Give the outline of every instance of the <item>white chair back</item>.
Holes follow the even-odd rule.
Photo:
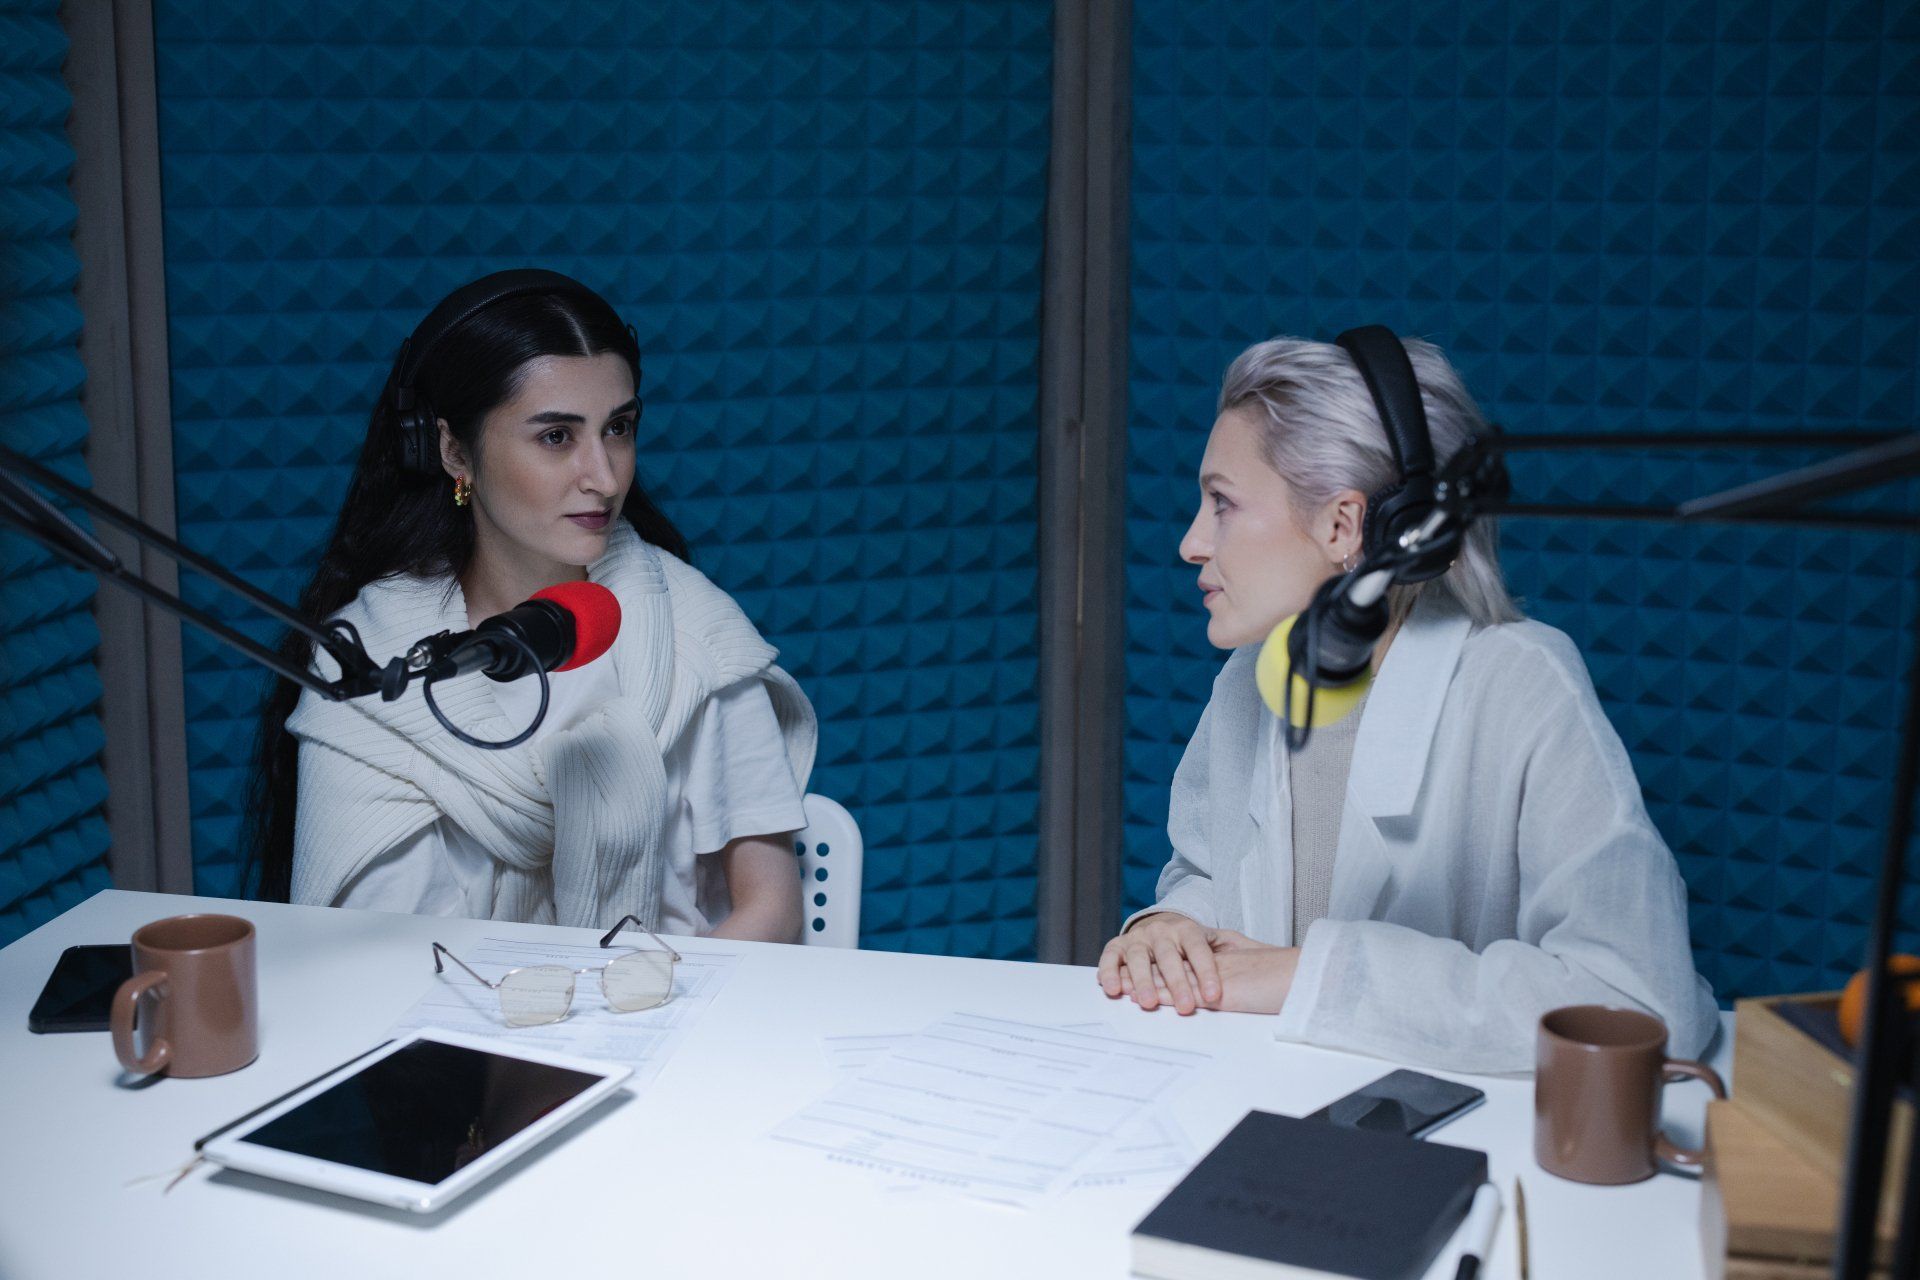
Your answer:
[[[794,835],[803,883],[803,939],[804,944],[858,948],[864,844],[856,821],[848,810],[830,798],[810,793],[802,798],[808,826]]]

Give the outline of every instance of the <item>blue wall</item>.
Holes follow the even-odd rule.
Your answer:
[[[244,0],[156,4],[180,524],[185,538],[291,599],[331,521],[374,392],[397,342],[428,304],[459,281],[501,265],[540,261],[596,282],[636,324],[649,357],[644,477],[813,694],[825,724],[816,787],[851,804],[869,836],[866,944],[997,956],[1031,951],[1036,727],[1033,589],[1034,384],[1049,85],[1049,6],[1038,1],[508,5],[365,1],[293,11]],[[1517,432],[1914,427],[1920,242],[1920,22],[1909,8],[1866,3],[1316,5],[1136,0],[1126,764],[1128,899],[1143,902],[1163,856],[1166,786],[1216,664],[1176,544],[1221,369],[1249,341],[1380,320],[1446,345],[1492,415]],[[1723,994],[1826,985],[1856,962],[1871,891],[1920,551],[1886,536],[1510,520],[1503,541],[1511,578],[1533,612],[1579,641],[1693,890],[1699,962]],[[0,537],[0,941],[107,883],[89,582]],[[0,0],[0,61],[14,87],[0,129],[0,438],[83,475],[62,38],[51,0]],[[200,888],[232,889],[258,680],[189,634],[189,749]],[[1768,459],[1609,454],[1517,465],[1523,497],[1601,502],[1666,501],[1764,472]]]
[[[505,265],[550,265],[599,286],[637,329],[647,362],[640,476],[693,543],[696,563],[740,600],[815,701],[824,728],[813,788],[847,803],[868,843],[864,944],[998,957],[1032,954],[1037,762],[1034,531],[1037,316],[1050,87],[1050,6],[1031,0],[954,3],[438,3],[373,0],[292,7],[246,0],[161,0],[155,3],[180,534],[288,600],[302,585],[338,505],[372,402],[397,345],[433,301],[463,280]],[[194,844],[202,890],[233,889],[258,680],[196,637],[188,642],[187,696]]]
[[[101,688],[93,659],[98,637],[91,611],[94,584],[86,575],[62,567],[16,533],[0,532],[0,946],[108,885],[104,779],[98,763],[103,740],[97,708]],[[65,133],[71,101],[60,72],[68,48],[54,0],[0,0],[0,71],[6,87],[0,110],[0,441],[85,484],[86,421],[81,408],[80,316],[74,293],[79,270],[71,241],[75,212],[67,185],[73,159]]]
[[[1550,5],[1510,2],[1245,5],[1224,0],[1136,0],[1126,782],[1128,903],[1146,902],[1165,853],[1167,784],[1217,668],[1191,576],[1174,551],[1196,500],[1195,477],[1221,372],[1244,345],[1282,332],[1326,339],[1355,323],[1382,322],[1445,346],[1492,418],[1516,432],[1915,428],[1920,240],[1920,12],[1908,6],[1811,0]],[[1508,577],[1533,614],[1576,638],[1691,888],[1697,961],[1722,996],[1827,986],[1859,964],[1885,818],[1920,548],[1889,536],[1510,519],[1503,529]],[[1667,502],[1765,472],[1764,459],[1606,454],[1515,465],[1516,496],[1537,501]]]

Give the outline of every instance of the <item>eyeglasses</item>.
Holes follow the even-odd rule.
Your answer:
[[[576,975],[598,974],[605,1000],[616,1012],[634,1012],[662,1006],[672,998],[674,965],[682,958],[633,916],[628,914],[599,940],[601,948],[609,948],[621,930],[630,925],[647,935],[660,950],[630,949],[603,966],[573,969],[560,965],[538,965],[511,969],[497,981],[487,980],[440,943],[432,943],[436,974],[444,974],[443,956],[498,995],[502,1015],[509,1026],[523,1027],[550,1024],[564,1019],[570,1011]]]

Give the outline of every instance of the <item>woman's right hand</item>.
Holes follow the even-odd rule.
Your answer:
[[[1145,1011],[1170,1001],[1179,1013],[1187,1016],[1203,1005],[1217,1005],[1221,998],[1221,981],[1214,953],[1217,942],[1230,944],[1231,931],[1214,931],[1177,912],[1164,911],[1143,917],[1105,946],[1098,967],[1099,982],[1109,998],[1129,996]]]

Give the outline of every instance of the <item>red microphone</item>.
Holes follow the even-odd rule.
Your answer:
[[[617,597],[605,587],[590,580],[557,584],[535,593],[532,599],[550,601],[570,616],[573,630],[571,656],[563,658],[560,664],[546,668],[555,672],[571,670],[596,660],[610,648],[619,631],[622,615]]]
[[[471,631],[455,634],[443,633],[420,643],[409,656],[412,670],[424,669],[429,680],[440,680],[478,670],[495,681],[509,681],[533,674],[535,670],[566,671],[585,665],[607,652],[617,635],[622,611],[613,592],[597,583],[582,581],[558,584],[542,590],[520,605],[483,621]]]

